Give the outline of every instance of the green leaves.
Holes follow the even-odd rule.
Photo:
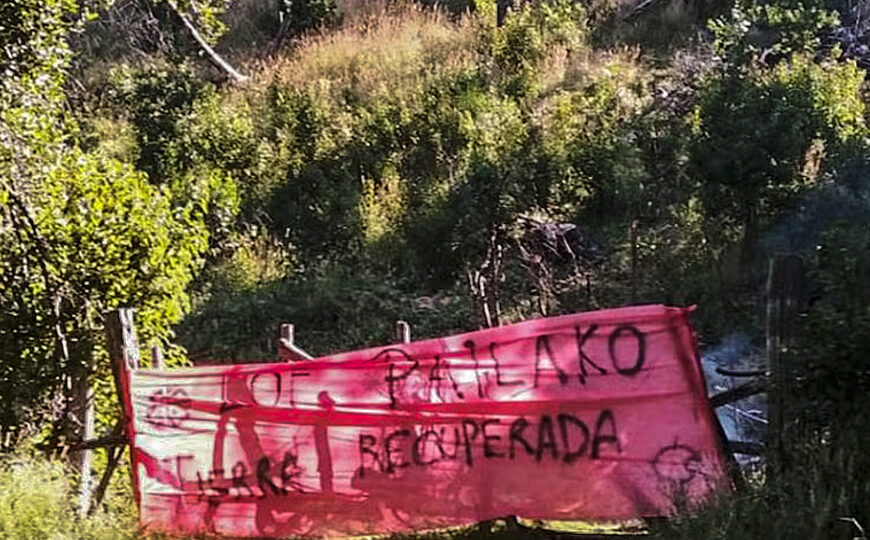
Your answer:
[[[569,52],[583,45],[586,38],[586,12],[580,4],[569,0],[537,0],[530,3],[508,17],[503,27],[495,31],[492,47],[492,57],[496,66],[501,72],[501,84],[508,95],[520,98],[534,95],[540,90],[541,62],[556,48],[563,48]]]
[[[198,227],[184,216],[189,210],[182,212],[182,220],[176,217],[167,192],[151,186],[143,175],[120,163],[73,152],[46,178],[33,205],[38,208],[37,219],[46,242],[51,246],[57,274],[52,277],[86,298],[97,314],[123,305],[138,305],[142,300],[146,307],[139,314],[141,319],[150,321],[149,326],[166,329],[185,310],[185,288],[205,246],[206,234],[202,223]]]
[[[35,228],[23,234],[0,228],[0,267],[29,269],[25,272],[3,272],[4,292],[0,294],[0,367],[16,367],[0,380],[0,392],[7,395],[15,385],[28,384],[30,400],[55,387],[61,377],[85,363],[92,353],[92,345],[101,341],[103,332],[98,322],[105,311],[127,305],[137,306],[137,326],[143,343],[168,339],[170,326],[189,308],[187,288],[207,246],[208,231],[194,208],[174,208],[168,192],[150,185],[144,175],[123,164],[72,148],[60,155],[57,162],[49,164],[27,201]],[[47,349],[54,338],[54,325],[59,323],[70,341],[70,365],[63,365],[59,359],[49,360]],[[21,405],[5,402],[0,407],[0,427],[20,420]],[[6,213],[3,221],[21,224],[23,218]],[[51,307],[54,302],[60,302],[60,320]],[[17,304],[23,309],[9,309]]]
[[[0,434],[10,426],[45,415],[43,405],[59,391],[71,397],[61,382],[92,376],[88,367],[93,359],[103,360],[96,373],[108,379],[110,375],[100,344],[103,338],[100,317],[107,310],[126,305],[137,306],[137,324],[144,343],[169,339],[170,328],[190,306],[186,290],[205,253],[209,233],[205,219],[217,194],[227,189],[221,176],[205,176],[199,197],[187,193],[183,201],[174,198],[169,186],[151,186],[144,174],[97,151],[87,152],[79,146],[79,127],[69,114],[63,85],[69,56],[66,41],[81,22],[78,3],[58,1],[40,2],[16,1],[4,3],[0,39],[4,48],[5,73],[0,84],[0,192],[0,336],[0,395],[11,397],[0,401]],[[61,426],[77,411],[53,410]]]
[[[820,45],[823,32],[839,22],[837,12],[826,9],[824,0],[737,0],[729,18],[721,18],[710,21],[709,26],[715,36],[714,47],[721,56],[734,67],[746,66],[755,61],[770,59],[786,59],[793,54],[815,52]]]
[[[742,225],[748,242],[754,241],[753,229],[765,215],[817,180],[823,157],[845,149],[849,142],[859,140],[866,133],[861,87],[864,75],[852,64],[816,63],[805,56],[794,56],[789,63],[781,63],[771,70],[753,69],[745,74],[726,73],[710,81],[703,94],[696,114],[695,137],[691,145],[692,167],[702,184],[705,205],[723,224]]]

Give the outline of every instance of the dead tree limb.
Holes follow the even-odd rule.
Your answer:
[[[667,0],[643,0],[628,14],[623,19],[627,20],[631,19],[639,15],[645,11],[651,8],[657,4]]]
[[[716,367],[715,370],[718,374],[726,376],[735,377],[760,377],[768,375],[766,370],[749,370],[745,371],[737,370],[733,370],[725,368],[720,367]]]
[[[96,439],[87,440],[70,444],[68,446],[70,450],[81,450],[114,447],[125,442],[125,437],[122,433],[118,432]]]
[[[126,438],[123,434],[120,436],[121,442],[108,448],[108,462],[98,485],[95,491],[93,501],[88,510],[88,514],[92,514],[96,508],[100,505],[104,497],[110,481],[122,454],[126,443]]]
[[[727,443],[728,449],[731,453],[738,454],[756,456],[762,456],[765,452],[765,444],[754,442],[728,440]]]
[[[207,54],[212,63],[225,72],[238,82],[244,82],[250,78],[244,75],[239,72],[216,52],[207,42],[202,36],[193,24],[182,12],[172,0],[166,0],[166,2],[179,18],[200,46]]]
[[[712,407],[717,408],[763,392],[767,392],[768,386],[765,380],[756,380],[709,397]]]

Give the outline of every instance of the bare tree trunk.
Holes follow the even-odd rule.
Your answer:
[[[79,381],[80,387],[75,390],[81,394],[79,397],[82,402],[82,418],[81,441],[88,441],[94,438],[95,411],[94,406],[94,390],[90,382],[90,375],[94,370],[95,365],[94,350],[92,347],[88,364],[83,379]],[[80,450],[79,462],[80,478],[79,505],[79,516],[86,516],[90,506],[91,480],[91,473],[93,450],[89,449]]]
[[[491,232],[485,260],[480,267],[474,270],[468,268],[467,275],[470,295],[475,303],[481,320],[488,328],[501,325],[500,290],[499,282],[502,276],[502,266],[504,254],[503,246],[500,239],[500,230],[496,229]]]

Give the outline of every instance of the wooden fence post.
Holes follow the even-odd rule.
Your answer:
[[[106,324],[108,343],[108,350],[112,364],[116,385],[120,380],[119,376],[123,372],[114,369],[125,367],[129,370],[135,370],[139,368],[139,351],[133,323],[134,310],[130,308],[123,308],[109,313],[106,320]]]
[[[794,255],[778,254],[771,258],[767,288],[766,325],[766,349],[771,386],[768,395],[769,435],[773,471],[780,472],[786,467],[785,444],[785,430],[789,421],[787,400],[791,390],[791,378],[787,364],[789,349],[794,339],[796,317],[806,300],[806,283],[802,258]]]
[[[280,325],[280,338],[285,341],[290,345],[294,345],[295,329],[294,325],[290,323],[285,323]]]
[[[121,435],[121,442],[115,446],[109,446],[107,450],[109,457],[108,463],[94,496],[94,503],[88,511],[92,511],[101,502],[108,484],[123,451],[124,445],[129,442],[126,432],[129,420],[127,413],[130,402],[128,373],[139,368],[139,354],[133,321],[134,309],[124,308],[109,313],[105,320],[107,339],[107,347],[109,354],[115,386],[121,408],[119,421],[114,432]],[[132,485],[135,499],[138,505],[138,484],[135,471],[131,467]]]
[[[314,357],[299,347],[294,343],[295,333],[295,328],[293,324],[289,323],[285,323],[280,325],[280,337],[278,341],[278,345],[279,355],[282,359],[290,361],[299,361],[312,360]]]
[[[159,345],[154,345],[151,349],[151,369],[163,370],[165,367],[162,351]]]
[[[81,440],[85,441],[93,439],[95,426],[94,391],[89,375],[93,372],[95,364],[94,351],[92,351],[85,374],[80,382],[85,387],[81,390],[83,401],[81,405],[84,409],[82,413],[83,421]],[[80,488],[79,493],[79,515],[83,517],[87,515],[90,502],[90,494],[92,481],[91,472],[93,449],[86,448],[79,451]]]
[[[411,332],[410,325],[405,321],[400,320],[396,322],[396,338],[399,343],[405,344],[409,344],[411,341]]]

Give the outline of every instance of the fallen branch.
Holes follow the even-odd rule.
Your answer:
[[[764,376],[767,374],[766,370],[752,370],[746,371],[732,370],[720,367],[715,368],[716,373],[726,376],[737,377],[759,377]]]
[[[653,6],[663,0],[644,0],[632,10],[629,14],[624,17],[624,20],[628,20],[635,17]]]
[[[757,394],[762,393],[767,391],[767,382],[762,378],[712,396],[710,398],[711,405],[716,408],[738,401]]]
[[[126,438],[122,436],[122,443],[115,446],[109,449],[109,459],[100,481],[95,491],[93,501],[88,510],[88,514],[92,514],[95,509],[101,504],[108,486],[110,480],[116,468],[122,454],[126,443]]]
[[[224,71],[234,79],[239,82],[244,82],[250,78],[240,73],[217,53],[206,41],[197,30],[187,17],[183,14],[172,0],[166,0],[167,3],[180,19],[200,46],[208,55],[211,61],[218,67]]]
[[[68,444],[69,450],[87,450],[99,448],[104,448],[116,446],[124,443],[126,439],[124,435],[119,433],[113,433],[104,437]]]
[[[742,441],[734,441],[728,440],[727,443],[728,451],[735,454],[758,456],[763,456],[766,447],[761,443]]]

